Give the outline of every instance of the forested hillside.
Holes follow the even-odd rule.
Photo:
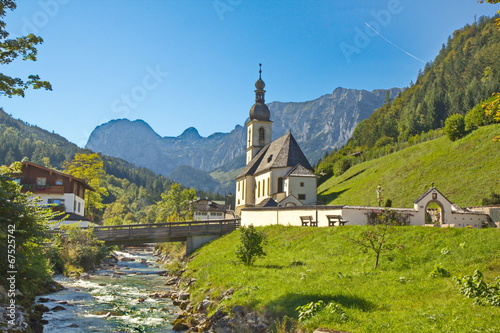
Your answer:
[[[30,125],[18,119],[14,119],[0,108],[0,165],[8,165],[15,161],[20,161],[25,158],[34,163],[62,170],[64,161],[69,161],[74,157],[75,153],[87,153],[92,152],[88,149],[83,149],[79,147],[57,134],[51,133],[34,125]],[[172,181],[162,176],[158,175],[147,169],[137,167],[132,164],[120,159],[106,156],[102,156],[104,163],[104,168],[107,174],[120,178],[126,179],[132,183],[143,187],[153,194],[157,198],[170,187]]]
[[[475,127],[489,124],[498,121],[491,114],[484,119],[485,111],[481,108],[486,99],[494,105],[492,94],[500,92],[500,62],[498,56],[500,52],[500,29],[495,23],[495,18],[481,18],[478,22],[455,31],[432,63],[428,63],[423,71],[419,73],[417,81],[393,100],[388,102],[377,110],[368,118],[358,124],[353,133],[352,137],[344,147],[325,156],[315,168],[321,183],[332,176],[338,176],[354,165],[407,147],[423,141],[433,139],[444,134],[439,129],[443,128],[450,115],[466,115],[467,130],[471,130]]]
[[[433,62],[427,64],[424,71],[420,73],[415,84],[401,94],[398,98],[375,111],[369,118],[361,122],[356,128],[348,145],[352,147],[357,146],[374,147],[378,140],[389,138],[395,141],[405,141],[416,134],[443,127],[444,122],[447,117],[454,114],[459,114],[463,115],[477,104],[500,90],[500,32],[493,19],[481,18],[477,24],[469,25],[460,30],[455,31]]]

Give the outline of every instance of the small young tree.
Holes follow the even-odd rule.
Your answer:
[[[371,250],[375,253],[375,258],[374,269],[377,269],[379,264],[381,254],[401,247],[394,243],[390,242],[390,235],[394,227],[408,225],[409,216],[387,209],[380,213],[372,212],[368,215],[368,223],[367,230],[361,233],[358,239],[351,239],[354,243],[362,247],[363,250],[367,252]]]
[[[361,246],[366,252],[372,250],[375,254],[375,258],[374,269],[377,269],[379,264],[380,256],[383,252],[391,251],[395,249],[396,245],[389,242],[389,234],[393,227],[389,225],[385,224],[378,224],[370,227],[369,226],[369,230],[363,231],[358,239],[353,240],[353,242]]]
[[[266,254],[263,249],[263,247],[266,243],[266,234],[262,231],[256,230],[254,226],[250,225],[251,226],[240,228],[240,241],[241,243],[238,247],[236,253],[237,258],[244,264],[249,266],[253,265],[257,258],[265,256]]]

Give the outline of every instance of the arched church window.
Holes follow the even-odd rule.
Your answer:
[[[284,178],[280,177],[278,179],[278,191],[276,192],[280,193],[284,192],[283,189],[283,179]]]
[[[262,146],[264,145],[265,141],[265,129],[262,127],[260,127],[258,131],[259,137],[259,145]]]

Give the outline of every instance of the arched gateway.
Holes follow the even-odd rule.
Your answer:
[[[427,191],[414,202],[414,207],[416,211],[424,210],[425,214],[425,221],[421,224],[428,224],[441,225],[447,223],[447,214],[451,212],[452,210],[453,203],[448,200],[445,196],[434,187],[432,187]]]

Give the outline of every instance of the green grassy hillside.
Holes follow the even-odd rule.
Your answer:
[[[463,138],[453,142],[445,136],[407,148],[401,151],[373,160],[356,165],[340,176],[330,178],[318,187],[318,203],[325,204],[365,205],[377,206],[376,190],[378,185],[382,185],[384,201],[391,198],[393,207],[412,207],[414,201],[434,183],[439,190],[453,202],[461,206],[469,206],[480,205],[483,198],[489,196],[491,192],[500,190],[500,142],[495,142],[491,139],[500,134],[500,124],[482,127]]]
[[[276,318],[287,316],[298,319],[296,307],[321,300],[326,303],[333,302],[338,306],[334,312],[322,311],[308,320],[299,323],[304,332],[312,332],[315,328],[322,327],[351,332],[456,332],[500,332],[500,307],[474,305],[472,300],[462,295],[453,280],[453,276],[471,275],[476,268],[482,271],[488,284],[494,282],[495,277],[500,276],[500,229],[470,229],[407,227],[397,227],[390,235],[391,244],[403,245],[383,255],[378,269],[373,271],[374,253],[365,253],[351,241],[371,226],[350,226],[330,228],[316,228],[272,226],[263,228],[268,237],[267,256],[258,260],[252,268],[236,262],[235,250],[239,242],[239,230],[210,243],[196,252],[183,277],[198,279],[188,287],[195,307],[205,296],[217,301],[227,289],[233,289],[235,294],[213,307],[227,306],[228,310],[237,305],[248,307]],[[443,266],[452,276],[429,277],[437,265]]]

